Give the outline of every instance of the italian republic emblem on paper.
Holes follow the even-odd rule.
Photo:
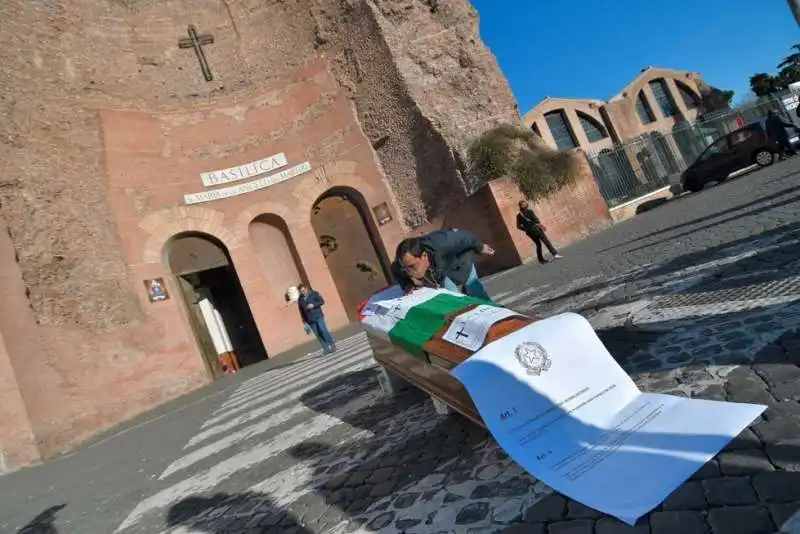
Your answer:
[[[551,368],[552,362],[545,349],[540,344],[533,342],[522,342],[515,350],[515,356],[520,365],[527,370],[527,375],[532,375],[539,376]]]

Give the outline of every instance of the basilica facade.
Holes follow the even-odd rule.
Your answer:
[[[354,321],[357,302],[389,282],[390,253],[404,235],[436,227],[453,204],[468,201],[463,153],[470,139],[495,123],[518,120],[517,106],[495,61],[478,37],[478,16],[467,0],[294,0],[288,3],[245,0],[9,0],[0,6],[2,138],[5,147],[0,176],[0,427],[0,471],[38,462],[139,413],[208,383],[221,374],[212,322],[222,319],[230,347],[245,366],[307,341],[296,307],[286,299],[286,289],[305,281],[324,294],[329,326],[334,329]]]

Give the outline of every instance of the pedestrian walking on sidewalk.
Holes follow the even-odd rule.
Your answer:
[[[546,246],[554,259],[560,259],[562,257],[551,243],[546,233],[546,229],[529,205],[527,201],[521,200],[519,203],[519,211],[517,215],[517,228],[522,231],[534,242],[538,261],[543,264],[549,262],[544,258],[542,245]]]
[[[298,306],[301,317],[303,321],[306,333],[313,333],[322,346],[323,354],[329,354],[336,351],[336,345],[335,340],[326,325],[322,307],[325,303],[320,293],[312,289],[306,284],[300,284],[298,287],[300,294],[298,301]]]

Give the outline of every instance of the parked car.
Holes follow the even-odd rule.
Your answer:
[[[681,184],[684,190],[695,192],[702,190],[707,183],[724,181],[732,173],[755,164],[764,167],[771,165],[776,159],[778,152],[778,146],[776,142],[768,138],[764,129],[760,123],[754,123],[734,131],[711,144],[698,158],[695,162],[684,171],[681,176]]]

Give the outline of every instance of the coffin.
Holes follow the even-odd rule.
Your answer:
[[[463,309],[446,317],[444,323],[423,346],[424,355],[414,355],[384,339],[371,333],[369,329],[364,329],[376,362],[384,368],[394,385],[394,389],[398,389],[398,381],[402,381],[404,385],[416,387],[435,399],[479,426],[486,427],[469,395],[461,383],[451,375],[450,370],[470,357],[474,352],[452,343],[443,338],[454,318],[475,308],[479,304],[470,304]],[[532,323],[534,319],[520,314],[502,320],[491,326],[486,336],[483,346],[514,332]],[[361,313],[368,301],[360,305],[359,313],[362,318]]]

